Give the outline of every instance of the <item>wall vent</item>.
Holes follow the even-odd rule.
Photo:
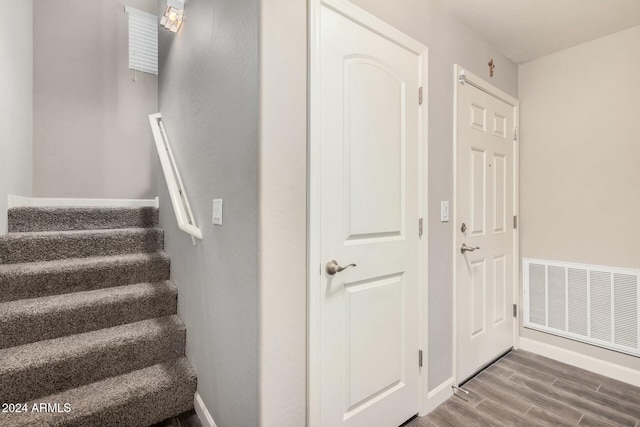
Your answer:
[[[634,270],[524,258],[523,262],[524,306],[524,327],[541,331],[633,355],[640,356],[640,270]]]

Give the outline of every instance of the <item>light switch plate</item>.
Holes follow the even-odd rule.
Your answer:
[[[223,223],[223,200],[221,199],[214,199],[213,202],[213,214],[212,221],[214,225],[222,225]]]
[[[449,222],[449,202],[447,201],[441,201],[441,222]]]

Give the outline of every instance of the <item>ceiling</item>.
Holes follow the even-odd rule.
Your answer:
[[[478,31],[481,36],[502,52],[515,63],[522,63],[640,24],[640,0],[436,0],[460,21]]]

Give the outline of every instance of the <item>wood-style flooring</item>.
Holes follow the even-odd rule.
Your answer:
[[[617,426],[640,427],[640,389],[624,383],[518,349],[497,362],[462,387],[469,392],[468,396],[459,392],[427,416],[415,419],[405,426],[409,427],[528,426],[581,426],[604,427]]]

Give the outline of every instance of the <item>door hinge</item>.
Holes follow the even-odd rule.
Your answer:
[[[423,88],[421,85],[418,90],[418,99],[419,105],[422,105],[423,103]]]
[[[517,316],[517,304],[513,304],[513,317],[516,318]]]
[[[419,230],[419,237],[422,237],[423,233],[423,218],[419,218],[419,222],[418,226]]]
[[[516,229],[517,229],[518,223],[518,218],[517,216],[513,216],[513,228]]]
[[[423,352],[420,348],[418,351],[418,364],[420,368],[423,367]]]
[[[518,141],[518,128],[516,127],[514,127],[513,141],[516,142]]]

